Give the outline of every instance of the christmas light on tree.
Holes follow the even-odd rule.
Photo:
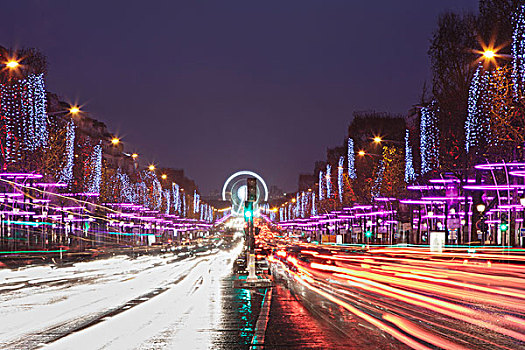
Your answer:
[[[65,153],[64,155],[65,163],[58,176],[58,181],[63,183],[70,184],[73,178],[74,155],[75,137],[75,123],[71,119],[66,126],[65,145]]]
[[[513,85],[515,96],[519,96],[525,89],[525,4],[518,7],[514,13],[512,20],[514,28],[513,33],[512,49],[513,69]]]
[[[416,174],[414,169],[413,162],[412,148],[410,145],[410,134],[408,129],[406,129],[405,138],[405,182],[408,183],[416,179]]]
[[[325,180],[323,175],[323,171],[321,170],[319,173],[319,200],[323,200],[324,198],[324,187],[323,185]]]
[[[180,214],[181,212],[181,203],[180,188],[178,184],[174,183],[172,183],[172,192],[173,196],[174,210],[175,212]]]
[[[198,195],[195,189],[194,191],[194,205],[193,212],[195,213],[199,212],[199,204],[200,198],[199,193]]]
[[[421,174],[425,174],[430,171],[439,167],[439,134],[436,111],[437,108],[434,100],[430,105],[421,108],[420,140],[421,152]]]
[[[32,74],[27,77],[19,80],[9,81],[0,85],[0,117],[1,128],[4,134],[4,158],[6,162],[14,162],[21,159],[22,153],[31,152],[38,148],[47,146],[48,136],[46,107],[47,103],[43,74]]]
[[[100,140],[99,143],[94,146],[91,154],[88,160],[88,165],[90,169],[89,174],[87,181],[87,186],[86,191],[90,193],[99,193],[100,191],[101,180],[102,170],[102,148]]]
[[[326,197],[329,198],[331,197],[331,165],[329,164],[327,164],[326,169],[326,191]]]
[[[167,216],[170,212],[171,201],[171,197],[169,189],[165,189],[164,191],[163,189],[163,193],[165,200],[166,204],[165,213]]]
[[[340,202],[342,203],[343,199],[343,185],[344,157],[341,156],[339,159],[338,170],[338,197]]]
[[[350,138],[349,137],[347,146],[348,146],[347,152],[348,170],[348,175],[350,179],[355,179],[358,177],[357,176],[355,168],[355,157],[354,142],[352,138]]]
[[[311,215],[313,216],[317,215],[316,204],[316,196],[314,192],[312,192],[312,210]]]

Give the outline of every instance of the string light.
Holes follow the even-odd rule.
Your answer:
[[[430,105],[421,108],[421,122],[420,126],[421,152],[421,173],[422,175],[434,169],[439,167],[439,131],[438,129],[436,111],[437,107],[434,100]]]
[[[325,180],[323,175],[323,171],[321,170],[319,173],[319,200],[323,200],[324,196],[324,192],[323,185]]]
[[[32,152],[38,148],[47,146],[48,135],[46,106],[47,104],[45,87],[43,74],[32,74],[24,79],[9,82],[0,85],[0,102],[1,128],[4,134],[5,142],[4,159],[8,162],[14,162],[20,160],[23,152]]]
[[[91,154],[88,160],[89,165],[88,166],[90,170],[88,179],[87,184],[86,191],[90,193],[99,193],[100,191],[101,180],[102,170],[102,147],[99,140],[99,143],[94,146]]]
[[[371,194],[372,198],[376,198],[380,196],[383,179],[383,175],[384,173],[385,167],[383,159],[381,159],[379,164],[378,167],[378,171],[375,179],[372,188]]]
[[[181,203],[180,188],[178,184],[174,183],[172,183],[172,189],[174,208],[174,212],[177,213],[181,213]]]
[[[513,83],[515,96],[519,96],[519,94],[525,90],[525,4],[518,7],[514,13],[512,20],[514,28],[513,33],[512,51],[513,65]]]
[[[316,196],[314,192],[312,192],[312,216],[317,215],[316,204]]]
[[[412,148],[410,145],[410,134],[408,129],[406,129],[405,138],[405,182],[408,183],[416,179],[416,174],[414,169],[413,162]]]
[[[329,164],[327,164],[326,169],[326,190],[326,194],[327,198],[330,198],[331,196],[331,165]]]
[[[164,189],[163,192],[166,204],[165,214],[167,215],[170,213],[171,201],[171,197],[169,189]]]
[[[195,213],[199,212],[199,202],[200,198],[199,193],[198,195],[195,189],[194,191],[194,201],[193,199],[194,205],[193,212]]]
[[[357,177],[356,171],[355,168],[355,157],[354,142],[352,138],[349,138],[348,141],[347,157],[348,163],[348,174],[350,179],[356,179]]]
[[[135,190],[135,186],[132,185],[129,177],[127,173],[122,172],[119,167],[116,174],[117,181],[119,182],[120,194],[120,201],[127,203],[137,203],[137,196]]]
[[[65,163],[59,174],[58,178],[59,182],[70,184],[73,178],[74,155],[75,137],[75,124],[71,119],[66,126],[65,145],[65,152],[64,156],[65,160]]]
[[[343,173],[344,167],[343,169],[344,163],[344,158],[342,155],[339,159],[338,170],[338,194],[339,200],[342,204],[343,200]]]

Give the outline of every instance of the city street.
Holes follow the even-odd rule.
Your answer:
[[[359,348],[402,348],[406,346],[421,349],[436,348],[451,349],[525,349],[525,309],[523,305],[525,287],[522,260],[522,256],[510,256],[494,251],[432,253],[424,249],[388,248],[372,248],[368,251],[349,252],[336,247],[296,246],[280,251],[272,258],[274,274],[280,277],[298,297],[312,312],[353,339],[366,339],[370,342]]]
[[[231,271],[232,262],[240,252],[241,244],[229,251],[214,251],[197,256],[178,260],[171,254],[160,256],[144,256],[134,259],[123,257],[79,263],[66,267],[43,266],[22,268],[15,271],[4,269],[0,271],[0,349],[27,349],[44,346],[54,349],[95,349],[100,348],[123,349],[132,348],[147,349],[170,348],[186,348],[203,349],[210,348],[213,333],[221,319],[221,282]]]
[[[27,0],[1,3],[0,37],[0,349],[84,349],[341,350],[470,349],[525,350],[525,0],[229,1],[107,1]]]

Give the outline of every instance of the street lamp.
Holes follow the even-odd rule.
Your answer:
[[[162,174],[161,177],[163,180],[167,179],[167,175],[166,174]]]
[[[361,156],[367,155],[365,154],[367,153],[363,150],[359,150],[361,151],[358,151],[358,155]]]
[[[376,137],[375,136],[373,140],[375,143],[379,143],[378,144],[382,142],[382,138],[378,136],[377,136]]]
[[[20,65],[20,64],[17,60],[13,59],[11,59],[5,63],[6,67],[10,69],[15,69],[19,67]]]
[[[492,50],[487,50],[483,52],[483,57],[486,59],[490,59],[488,60],[494,59],[494,58],[496,55],[496,53]]]
[[[120,139],[116,137],[114,137],[111,139],[111,143],[116,146],[117,145],[120,143]]]
[[[148,168],[150,171],[154,171],[155,170],[155,166],[152,164],[151,165],[150,164]]]
[[[478,204],[476,207],[477,211],[481,213],[482,212],[485,210],[486,206],[482,203]]]
[[[134,153],[130,156],[135,160],[137,157],[138,159],[138,154],[136,153]]]
[[[77,106],[72,106],[69,110],[70,114],[75,115],[79,113],[80,111],[79,107]]]

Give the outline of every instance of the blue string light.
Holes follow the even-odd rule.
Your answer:
[[[414,168],[413,161],[412,148],[410,145],[410,134],[408,129],[406,129],[405,138],[405,182],[408,183],[416,179],[416,174]]]
[[[63,183],[70,184],[73,178],[74,155],[75,137],[75,123],[71,119],[66,126],[65,145],[65,152],[64,156],[65,160],[65,163],[60,172],[58,176],[58,181]]]
[[[513,69],[513,83],[515,96],[519,96],[519,94],[525,90],[525,4],[520,6],[519,6],[513,15],[512,21],[514,26],[512,47]]]
[[[325,180],[323,174],[324,174],[322,170],[319,173],[319,200],[323,200],[324,198],[324,184]]]
[[[86,188],[87,192],[94,193],[99,193],[100,191],[101,180],[102,170],[102,151],[101,140],[99,143],[94,146],[91,154],[88,161],[90,170]]]
[[[344,162],[344,158],[342,155],[339,159],[338,170],[338,194],[339,200],[342,204],[343,200],[343,180]]]
[[[435,100],[430,105],[421,108],[420,140],[421,152],[421,175],[425,174],[430,171],[439,167],[439,132],[437,123],[436,108]]]
[[[325,177],[326,183],[326,196],[327,198],[331,198],[331,165],[329,164],[327,164],[326,169],[326,173]]]
[[[358,177],[357,176],[355,168],[355,157],[354,142],[352,138],[348,138],[347,151],[348,171],[349,178],[351,179],[355,179]]]

